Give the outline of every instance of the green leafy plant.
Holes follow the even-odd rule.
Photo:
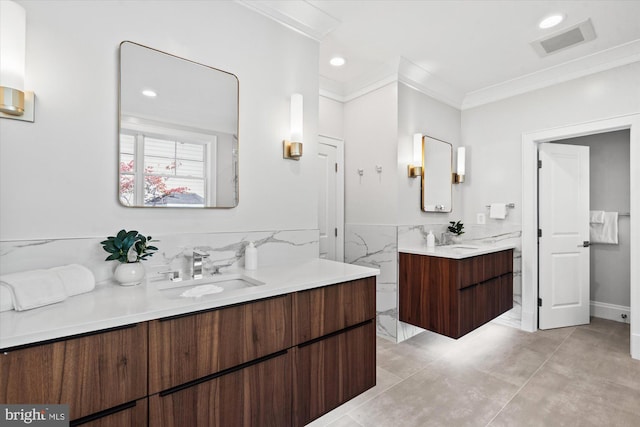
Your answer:
[[[463,228],[464,230],[464,224],[460,221],[454,222],[456,221],[450,221],[451,226],[448,226],[448,231],[454,234],[459,236],[464,233]]]
[[[105,240],[100,243],[105,251],[111,254],[105,260],[107,261],[116,260],[122,263],[131,263],[145,260],[153,254],[158,248],[148,244],[153,241],[151,236],[146,237],[133,230],[128,232],[123,229],[118,232],[116,236],[110,236]]]

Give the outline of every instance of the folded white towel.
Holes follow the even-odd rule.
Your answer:
[[[95,278],[90,269],[78,264],[72,264],[55,268],[49,269],[58,275],[62,282],[67,296],[72,296],[92,291],[95,287]]]
[[[8,311],[13,310],[14,306],[13,303],[12,294],[9,288],[0,283],[0,312]]]
[[[222,292],[224,289],[221,287],[214,285],[200,285],[186,291],[179,295],[182,297],[192,297],[199,298],[204,295]]]
[[[507,214],[507,204],[505,203],[492,203],[490,206],[490,218],[497,219],[505,219]]]
[[[15,310],[20,311],[26,310],[62,301],[67,297],[62,281],[56,273],[49,270],[34,270],[25,272],[16,273],[0,276],[0,282],[10,290],[12,297]]]
[[[592,224],[604,224],[605,212],[603,211],[590,211],[590,217],[589,222]]]
[[[590,224],[590,239],[591,243],[614,244],[618,244],[618,212],[605,212],[603,224]]]

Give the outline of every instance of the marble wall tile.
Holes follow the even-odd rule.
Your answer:
[[[376,280],[377,334],[395,341],[397,334],[397,226],[376,225],[345,224],[345,262],[380,269],[380,274]]]
[[[196,247],[209,253],[211,261],[223,270],[244,266],[244,248],[252,240],[258,249],[258,258],[259,266],[275,265],[302,259],[317,258],[319,254],[319,230],[295,230],[290,231],[237,232],[227,233],[177,234],[154,236],[155,244],[160,249],[144,263],[148,278],[154,279],[154,272],[166,270],[185,270],[191,261],[183,253],[189,253]],[[60,239],[0,242],[0,274],[5,274],[36,269],[49,268],[74,263],[81,264],[92,270],[98,283],[110,279],[118,262],[104,262],[108,255],[102,248],[99,242],[105,238],[80,238],[76,239]]]

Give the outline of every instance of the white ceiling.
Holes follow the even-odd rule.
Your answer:
[[[572,78],[640,60],[640,0],[557,1],[411,0],[310,0],[305,1],[239,1],[244,4],[319,41],[321,88],[344,101],[394,76],[454,106],[466,108]],[[597,36],[595,40],[541,58],[530,45],[532,41],[555,33],[590,18]],[[566,14],[566,20],[556,28],[540,30],[537,24],[545,16],[557,12]],[[339,69],[327,63],[333,55],[345,56],[347,64]]]

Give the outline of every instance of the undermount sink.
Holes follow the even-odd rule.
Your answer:
[[[461,244],[457,244],[455,245],[451,245],[448,247],[452,249],[471,250],[477,250],[481,248],[478,246],[469,245]]]
[[[248,288],[265,285],[265,283],[239,273],[237,274],[222,274],[205,278],[181,281],[171,281],[158,284],[158,289],[162,291],[164,295],[171,298],[176,297],[198,297],[213,294],[224,294],[228,292]]]

